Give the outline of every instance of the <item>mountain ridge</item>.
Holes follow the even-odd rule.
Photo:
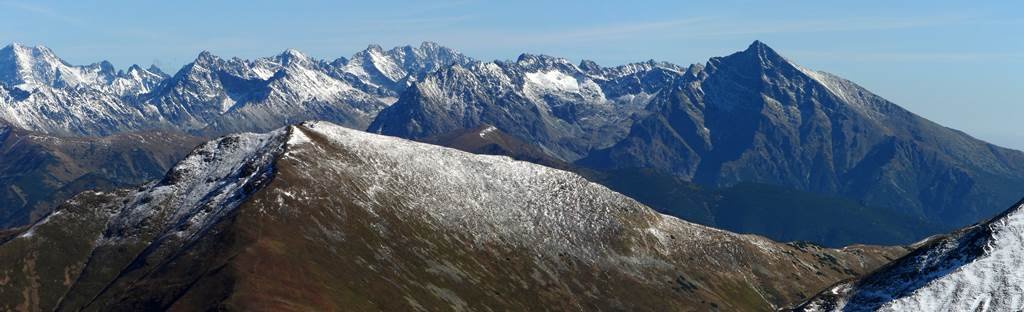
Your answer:
[[[1020,255],[1024,239],[1021,234],[1024,230],[1024,199],[999,214],[986,221],[943,235],[933,237],[917,245],[917,249],[863,277],[832,286],[794,309],[798,311],[890,311],[913,310],[1008,310],[1019,309],[1024,302],[1020,289],[1020,282],[1024,277],[1017,270],[1024,261]]]
[[[291,309],[328,309],[353,306],[361,309],[603,307],[666,309],[700,308],[759,311],[773,309],[804,297],[805,291],[864,272],[904,252],[901,248],[855,246],[843,249],[828,249],[806,244],[779,244],[758,236],[733,234],[658,214],[632,200],[571,173],[498,156],[480,156],[446,148],[361,132],[322,122],[310,122],[261,134],[232,135],[202,144],[158,182],[114,192],[85,192],[42,221],[9,235],[15,237],[0,244],[0,260],[10,269],[0,293],[4,307],[21,305],[36,309],[185,309],[277,307]]]

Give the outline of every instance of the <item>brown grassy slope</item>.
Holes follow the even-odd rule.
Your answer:
[[[275,163],[275,178],[192,243],[180,245],[145,242],[155,236],[140,235],[140,241],[94,249],[89,263],[65,297],[60,310],[112,310],[169,309],[186,311],[215,309],[281,311],[332,310],[535,310],[766,311],[798,301],[829,284],[867,272],[905,252],[902,248],[851,247],[840,250],[772,242],[762,237],[732,234],[658,214],[624,197],[605,207],[584,207],[591,209],[607,208],[608,225],[587,233],[598,239],[579,241],[566,252],[523,243],[531,239],[491,232],[470,231],[422,212],[445,207],[422,207],[406,194],[428,187],[444,187],[458,193],[465,185],[440,178],[431,186],[412,185],[377,190],[362,170],[394,160],[365,158],[366,153],[333,143],[315,129],[300,125],[290,131],[300,131],[312,139],[312,143],[290,147]],[[604,189],[568,172],[553,172],[566,190],[597,191]],[[569,230],[552,218],[525,220],[545,229],[539,235],[553,235]],[[445,167],[423,172],[388,172],[391,178],[410,180],[444,174]],[[0,245],[0,252],[20,255],[50,247],[11,248],[13,241]],[[29,283],[13,288],[12,293],[39,291],[41,286]],[[9,301],[13,306],[33,301],[13,296]],[[51,298],[37,301],[40,307],[52,306]],[[88,243],[67,241],[89,249]],[[5,263],[0,271],[15,271]]]

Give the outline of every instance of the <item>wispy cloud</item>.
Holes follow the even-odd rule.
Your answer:
[[[2,1],[0,5],[26,13],[59,21],[75,25],[79,25],[83,24],[80,20],[71,16],[62,13],[56,10],[51,7],[34,3],[30,3],[15,1]]]
[[[656,21],[643,21],[600,24],[552,30],[541,27],[525,27],[521,29],[490,29],[458,28],[448,29],[436,35],[473,45],[508,46],[567,44],[575,44],[591,42],[637,42],[646,40],[705,39],[812,33],[835,33],[867,31],[880,31],[923,28],[978,22],[983,21],[969,15],[943,15],[934,16],[887,18],[803,19],[745,19],[723,16],[698,16]],[[423,30],[419,35],[430,34]]]
[[[376,26],[400,26],[402,27],[418,25],[424,25],[443,26],[455,23],[469,21],[476,19],[476,15],[465,15],[446,16],[428,17],[403,17],[379,19],[368,21],[367,23]]]
[[[723,19],[713,19],[711,23],[700,25],[700,29],[692,29],[681,33],[691,36],[705,36],[709,37],[718,36],[776,34],[818,33],[864,31],[875,31],[922,28],[956,24],[969,22],[976,19],[972,16],[964,15],[945,15],[941,16],[908,17],[888,18],[861,18],[786,20],[757,20],[739,23],[732,19],[723,23]]]
[[[698,25],[709,20],[709,18],[703,17],[688,18],[648,22],[625,23],[595,26],[583,28],[570,29],[565,31],[548,31],[532,34],[519,34],[518,39],[525,41],[531,41],[535,43],[562,42],[573,42],[590,41],[613,40],[629,38],[639,34],[645,34],[656,33],[668,30],[683,28],[694,25]]]
[[[789,51],[789,54],[797,58],[804,59],[837,60],[864,62],[964,62],[987,61],[1024,61],[1024,53],[984,52],[863,52],[859,53],[855,52],[825,51]]]

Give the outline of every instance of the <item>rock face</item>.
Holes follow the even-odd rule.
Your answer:
[[[603,68],[586,61],[581,68],[561,58],[524,54],[514,62],[499,61],[448,67],[426,77],[406,90],[395,104],[382,111],[367,131],[414,139],[419,139],[446,134],[458,130],[492,125],[512,135],[534,143],[546,152],[568,161],[576,160],[586,155],[590,150],[609,146],[625,136],[634,118],[643,113],[649,99],[682,74],[680,67],[670,64],[653,62],[633,64],[612,68]]]
[[[164,132],[149,132],[125,133],[101,137],[69,137],[44,134],[9,128],[0,128],[0,208],[0,229],[28,224],[49,213],[60,203],[81,191],[96,189],[110,189],[141,184],[160,177],[188,152],[188,148],[200,143],[201,139],[186,135]]]
[[[795,310],[802,311],[1016,311],[1024,308],[1024,272],[1020,271],[1024,263],[1024,200],[993,219],[949,234],[930,239],[913,252],[873,273],[857,280],[839,284],[821,293]]]
[[[571,173],[497,156],[480,156],[446,148],[360,132],[327,123],[306,123],[261,134],[231,135],[199,146],[160,181],[135,189],[104,193],[84,192],[35,225],[1,234],[0,255],[0,304],[5,309],[56,310],[221,309],[325,310],[348,309],[368,310],[453,309],[484,310],[590,309],[607,308],[637,310],[771,310],[802,299],[808,292],[870,270],[903,253],[900,248],[851,247],[838,250],[799,244],[779,244],[757,236],[735,234],[663,216],[625,197]]]
[[[995,213],[995,209],[1015,200],[1019,191],[1013,188],[1024,181],[1024,153],[995,146],[921,118],[842,78],[804,68],[785,59],[763,43],[755,42],[747,50],[725,57],[712,58],[705,66],[694,66],[668,90],[658,94],[649,105],[650,115],[632,125],[629,135],[610,148],[593,153],[578,163],[597,168],[654,168],[703,185],[729,186],[742,182],[757,182],[791,187],[805,191],[846,196],[871,206],[885,207],[948,227],[961,226]]]

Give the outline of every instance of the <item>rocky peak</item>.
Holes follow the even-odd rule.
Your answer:
[[[310,62],[310,58],[301,52],[295,49],[288,49],[283,52],[277,57],[278,61],[284,66],[288,66],[293,64],[297,65],[301,65]]]
[[[168,77],[169,75],[157,66],[154,64],[147,68],[147,71],[164,77]]]
[[[566,59],[562,58],[545,55],[536,55],[527,53],[523,53],[516,60],[515,64],[527,71],[536,71],[558,69],[573,72],[580,72],[580,69]]]
[[[200,52],[196,59],[193,63],[195,65],[199,65],[205,67],[214,65],[221,61],[219,57],[208,51],[205,50]]]
[[[747,49],[724,57],[717,57],[710,59],[707,65],[709,69],[721,69],[728,72],[733,72],[752,77],[756,77],[764,74],[778,78],[790,78],[800,76],[806,76],[801,68],[778,53],[766,44],[760,41],[754,41]]]
[[[378,44],[369,44],[365,50],[364,51],[368,53],[383,53],[383,47]]]
[[[577,66],[582,70],[588,72],[599,71],[602,67],[594,61],[590,60],[581,60],[580,64]]]

